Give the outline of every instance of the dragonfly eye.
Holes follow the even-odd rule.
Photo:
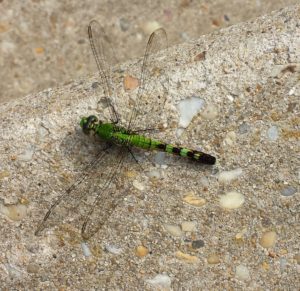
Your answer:
[[[80,127],[81,125],[83,131],[85,134],[89,134],[91,130],[94,130],[95,126],[98,122],[98,118],[96,116],[92,115],[91,116],[82,118],[80,123]]]

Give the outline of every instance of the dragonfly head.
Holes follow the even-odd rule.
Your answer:
[[[90,117],[83,117],[80,122],[80,125],[82,129],[85,134],[89,134],[90,132],[94,132],[96,127],[98,123],[98,118],[96,116],[92,115],[88,116]]]

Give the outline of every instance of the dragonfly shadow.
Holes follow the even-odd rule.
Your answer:
[[[57,183],[48,186],[56,193],[56,197],[52,202],[44,218],[39,225],[36,231],[37,236],[44,229],[59,226],[63,223],[73,224],[78,230],[82,227],[82,237],[87,240],[98,231],[105,223],[114,210],[124,197],[124,192],[126,188],[124,176],[120,174],[123,164],[132,166],[136,163],[131,156],[127,148],[114,145],[103,142],[96,137],[84,135],[80,130],[76,130],[72,133],[67,134],[60,144],[60,166],[61,170],[57,171]]]

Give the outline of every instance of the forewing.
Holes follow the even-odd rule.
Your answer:
[[[164,57],[156,54],[161,50],[168,50],[168,44],[166,31],[163,28],[159,28],[150,35],[143,60],[140,79],[138,94],[135,105],[129,115],[127,129],[133,131],[147,129],[157,129],[162,125],[158,124],[161,119],[168,92],[169,84],[169,79],[166,66],[161,65]],[[148,128],[140,128],[140,124],[144,124]],[[164,56],[168,56],[167,51],[164,51]],[[146,116],[147,120],[144,120]]]
[[[96,20],[92,20],[88,27],[88,34],[91,47],[97,66],[101,78],[101,82],[104,89],[105,94],[104,101],[109,109],[112,123],[117,123],[119,119],[118,115],[114,107],[112,98],[113,94],[113,88],[111,76],[111,66],[115,64],[117,61],[115,57],[112,45],[108,36],[106,35],[104,30],[101,26]]]

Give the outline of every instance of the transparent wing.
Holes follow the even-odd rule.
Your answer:
[[[114,210],[124,197],[123,192],[119,190],[114,189],[113,183],[119,174],[123,164],[124,160],[127,155],[128,151],[125,147],[121,147],[115,158],[115,162],[113,166],[109,169],[107,173],[107,177],[104,183],[100,186],[102,187],[95,192],[97,193],[92,205],[86,215],[83,223],[81,231],[82,237],[86,240],[90,239],[94,234],[98,232],[107,220]]]
[[[103,86],[105,94],[104,101],[109,109],[112,123],[118,123],[119,117],[113,105],[112,97],[113,95],[113,89],[111,78],[111,66],[117,62],[114,53],[109,37],[105,34],[104,30],[101,26],[96,20],[92,20],[88,27],[88,34],[91,47],[98,69],[101,78],[101,82]]]
[[[47,227],[52,227],[61,223],[68,217],[77,224],[87,220],[94,220],[89,218],[95,209],[98,200],[101,199],[100,212],[95,223],[99,223],[99,227],[97,230],[101,227],[111,213],[111,202],[113,198],[117,199],[116,195],[119,193],[113,193],[114,195],[108,195],[109,187],[112,184],[120,169],[120,160],[123,160],[127,156],[127,152],[126,148],[112,147],[109,144],[105,149],[100,152],[92,162],[88,164],[83,172],[69,188],[62,193],[50,207],[45,216],[36,229],[35,234],[38,235]],[[88,223],[84,222],[84,226]]]
[[[169,83],[168,73],[166,67],[162,68],[163,57],[156,55],[160,50],[168,50],[168,44],[166,31],[163,28],[159,28],[150,35],[146,48],[143,60],[140,79],[140,83],[137,97],[134,108],[132,110],[129,116],[127,129],[133,131],[138,129],[138,124],[146,124],[148,129],[156,129],[161,126],[157,122],[162,120],[162,114],[168,93]],[[147,119],[147,122],[142,122],[146,115]],[[168,55],[166,51],[164,55]]]

